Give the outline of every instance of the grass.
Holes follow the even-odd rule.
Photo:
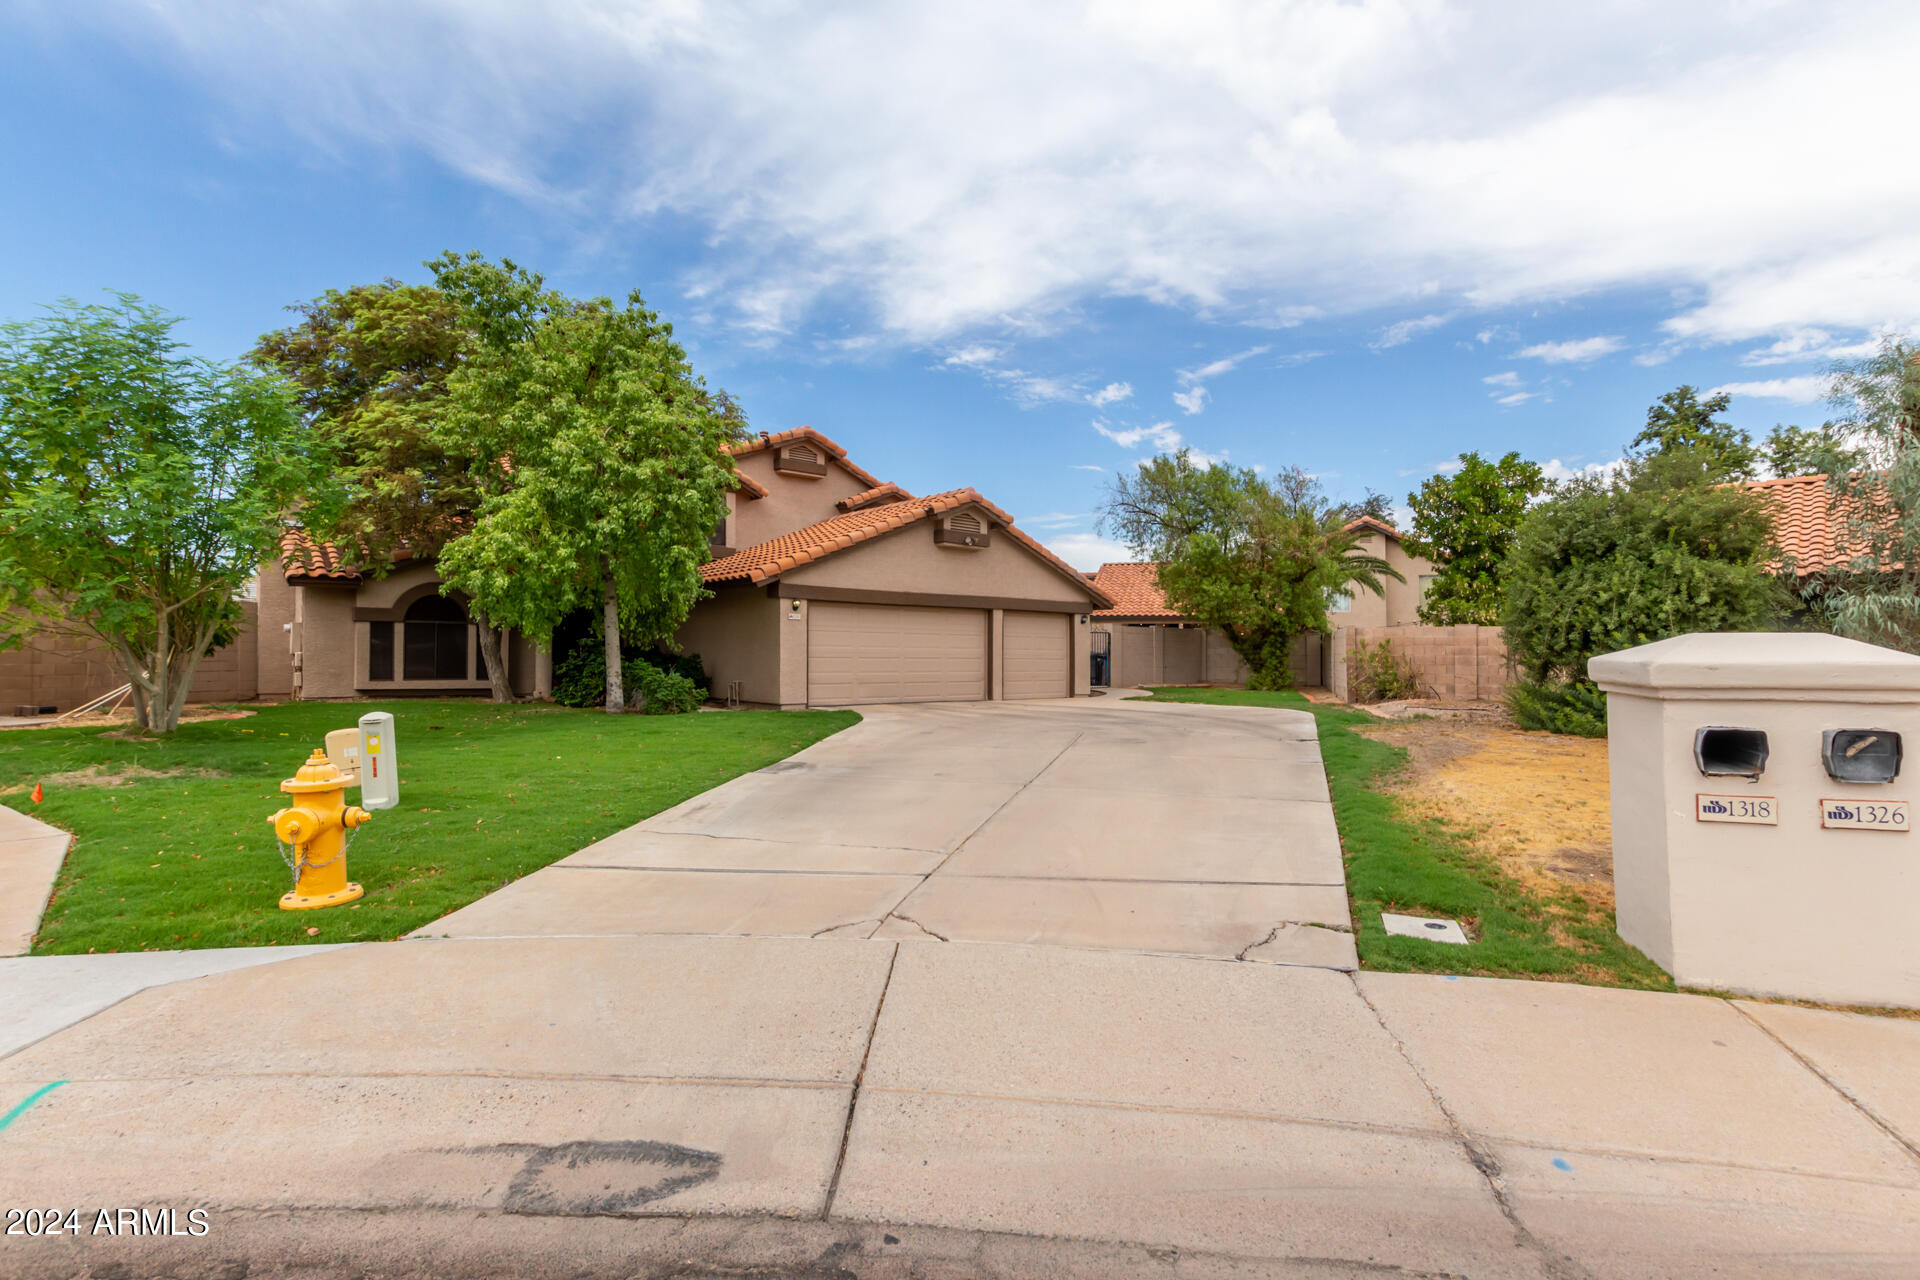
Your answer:
[[[1214,689],[1158,688],[1151,691],[1158,700],[1302,710],[1315,716],[1344,856],[1357,944],[1362,966],[1369,969],[1555,979],[1658,990],[1674,990],[1669,976],[1615,934],[1614,916],[1571,891],[1548,897],[1534,895],[1473,848],[1464,833],[1442,822],[1407,814],[1398,799],[1378,786],[1405,766],[1405,749],[1360,735],[1355,729],[1379,721],[1363,711],[1313,704],[1297,693]],[[1380,912],[1456,918],[1466,925],[1474,941],[1465,947],[1385,934]]]
[[[50,954],[393,939],[626,826],[748,771],[773,763],[859,719],[851,712],[736,712],[665,716],[608,716],[604,712],[449,700],[382,703],[290,703],[268,706],[247,718],[190,723],[158,740],[98,728],[0,732],[0,800],[78,836],[55,886],[33,953]],[[278,789],[330,729],[351,726],[369,709],[394,713],[401,771],[401,803],[358,830],[349,853],[349,876],[367,889],[360,903],[317,911],[282,912],[276,901],[292,884],[267,819],[288,800]],[[45,801],[37,807],[27,797],[36,781],[44,781]]]

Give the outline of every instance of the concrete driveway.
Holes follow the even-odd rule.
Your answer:
[[[440,922],[459,935],[269,957],[263,952],[0,960],[0,1009],[32,1011],[31,1032],[0,1040],[0,1206],[145,1209],[206,1210],[205,1235],[136,1232],[0,1238],[0,1274],[351,1277],[683,1276],[887,1280],[1438,1276],[1920,1275],[1920,1022],[1714,998],[1269,963],[1338,941],[1346,910],[1304,721],[1269,711],[1085,704],[888,710],[778,768],[741,779]]]
[[[1114,700],[865,708],[862,723],[773,766],[733,781],[582,851],[420,931],[438,937],[598,936],[668,933],[1034,943],[1350,968],[1355,960],[1339,845],[1312,719],[1307,714]]]

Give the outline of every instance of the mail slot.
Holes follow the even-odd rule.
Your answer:
[[[1898,777],[1902,758],[1902,742],[1899,732],[1877,729],[1830,729],[1823,732],[1822,757],[1827,774],[1836,781],[1855,783],[1890,783]]]
[[[1700,773],[1706,776],[1738,776],[1756,779],[1764,772],[1769,756],[1768,734],[1758,728],[1704,727],[1697,730],[1694,745],[1695,762]]]

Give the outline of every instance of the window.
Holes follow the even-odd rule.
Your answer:
[[[370,681],[392,681],[394,677],[394,623],[390,621],[377,621],[369,623],[369,650],[368,677]]]
[[[722,517],[713,529],[710,539],[710,546],[720,547],[727,545],[727,518]]]
[[[465,680],[470,678],[468,624],[464,609],[455,601],[439,596],[426,596],[409,606],[404,618],[403,667],[405,680]]]
[[[1432,574],[1423,574],[1418,577],[1419,597],[1423,602],[1438,575]]]
[[[1329,612],[1338,613],[1351,611],[1352,597],[1351,592],[1340,592],[1338,593],[1329,593],[1327,607]]]

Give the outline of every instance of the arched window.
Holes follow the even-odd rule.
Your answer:
[[[403,678],[407,680],[465,680],[470,678],[469,653],[469,625],[465,609],[456,601],[439,595],[429,595],[421,598],[408,607],[403,620]]]

